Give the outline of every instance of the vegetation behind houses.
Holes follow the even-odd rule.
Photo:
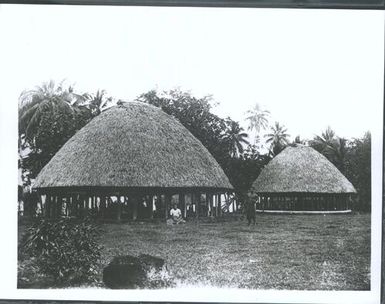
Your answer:
[[[358,210],[370,211],[371,193],[371,132],[366,132],[362,138],[345,139],[338,136],[330,127],[321,134],[305,141],[298,136],[291,142],[287,128],[278,122],[270,123],[270,112],[257,105],[247,113],[246,120],[250,125],[247,131],[242,128],[239,122],[233,120],[229,117],[223,118],[212,113],[213,99],[209,96],[199,98],[176,89],[165,92],[152,90],[138,96],[137,101],[157,106],[180,121],[194,136],[200,140],[221,166],[235,189],[235,195],[240,202],[244,199],[253,182],[270,159],[279,153],[288,145],[296,143],[307,144],[326,156],[355,186],[359,194]],[[33,89],[22,93],[19,102],[19,164],[23,177],[23,185],[28,186],[41,170],[64,144],[70,138],[93,118],[109,107],[121,102],[108,95],[102,89],[93,94],[75,92],[74,88],[51,81]],[[262,143],[261,131],[266,129],[269,131],[264,137],[266,143]],[[254,132],[254,139],[251,143],[250,136]]]

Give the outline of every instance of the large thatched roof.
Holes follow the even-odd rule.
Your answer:
[[[309,193],[355,193],[356,191],[354,187],[340,171],[325,157],[311,147],[300,145],[286,147],[283,151],[270,161],[266,167],[262,171],[256,180],[253,184],[252,189],[259,193],[298,193],[302,192]]]
[[[149,187],[160,188],[188,188],[229,189],[233,188],[223,170],[201,142],[197,139],[178,121],[158,108],[143,103],[129,102],[111,108],[99,115],[74,135],[57,153],[38,175],[34,184],[34,188],[70,187],[116,187],[145,188]]]

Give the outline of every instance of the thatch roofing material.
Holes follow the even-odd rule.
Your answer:
[[[35,180],[34,188],[71,187],[115,187],[200,188],[233,189],[227,177],[217,162],[200,141],[193,136],[180,122],[160,109],[143,103],[131,102],[110,108],[95,118],[78,132],[65,144],[42,170]]]
[[[290,146],[286,148],[272,160],[268,164],[262,171],[252,186],[253,190],[258,193],[354,193],[356,192],[355,188],[339,170],[324,156],[312,148],[298,144],[295,146]]]

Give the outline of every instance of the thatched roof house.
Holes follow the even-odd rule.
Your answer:
[[[201,142],[197,139],[178,121],[158,108],[144,103],[128,102],[111,108],[96,117],[72,137],[56,154],[38,175],[33,187],[41,192],[60,192],[64,195],[70,193],[86,193],[91,196],[97,193],[105,195],[124,195],[129,196],[133,193],[179,193],[188,191],[218,193],[228,191],[233,188],[223,170]]]
[[[260,195],[266,204],[260,208],[267,209],[290,209],[313,210],[321,209],[326,210],[330,209],[335,210],[349,207],[346,202],[349,194],[357,193],[355,188],[339,170],[325,157],[314,149],[310,147],[298,144],[294,146],[289,146],[285,149],[273,159],[269,163],[262,171],[252,186],[252,191]]]

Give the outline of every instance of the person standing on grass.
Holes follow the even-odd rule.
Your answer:
[[[186,222],[183,219],[181,210],[177,207],[177,204],[174,204],[172,209],[170,210],[170,214],[172,221],[173,224],[178,224]]]
[[[248,223],[249,227],[250,226],[252,222],[254,226],[256,223],[256,210],[254,201],[248,197],[247,196],[246,203],[246,216]]]

